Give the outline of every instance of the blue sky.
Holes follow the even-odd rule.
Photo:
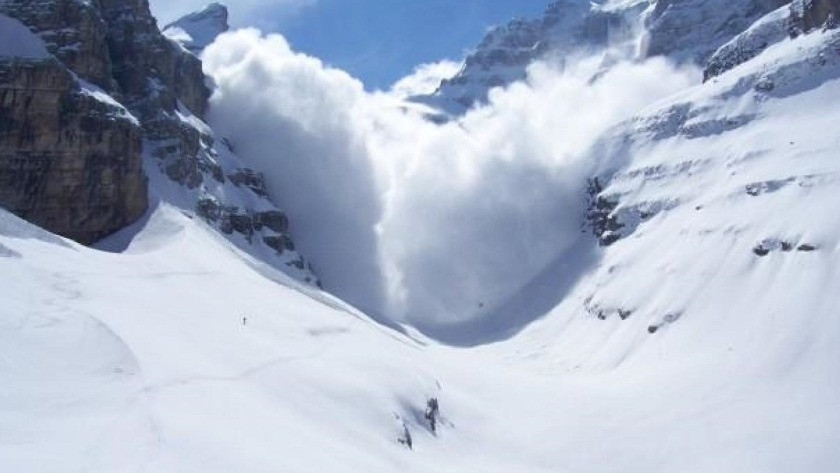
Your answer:
[[[257,26],[264,30],[283,33],[295,49],[318,57],[330,64],[341,68],[363,80],[369,89],[384,88],[411,71],[418,64],[446,59],[460,60],[466,50],[478,44],[487,28],[518,16],[534,17],[540,14],[551,0],[238,0],[229,0],[233,26]],[[152,0],[153,8],[163,24],[182,12],[188,12],[201,7],[204,2],[197,0]]]

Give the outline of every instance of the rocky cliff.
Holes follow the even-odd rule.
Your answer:
[[[0,205],[45,228],[83,243],[89,244],[131,223],[143,214],[148,203],[146,178],[142,170],[140,125],[134,117],[94,85],[80,79],[46,50],[52,43],[45,44],[18,22],[3,15],[2,27],[6,34],[18,33],[7,39],[7,48],[17,44],[29,45],[30,52],[8,49],[0,59]],[[67,60],[94,78],[100,78],[102,62],[67,53]],[[79,20],[88,25],[91,18],[79,14]],[[41,53],[32,53],[32,45],[42,49]],[[101,30],[93,28],[97,36]],[[3,9],[10,5],[0,4]]]
[[[196,214],[247,251],[307,282],[318,282],[303,258],[295,250],[284,214],[270,201],[260,174],[241,165],[231,146],[202,121],[211,92],[198,57],[160,32],[146,0],[0,0],[0,14],[19,29],[13,40],[26,35],[26,44],[38,44],[39,54],[24,55],[18,50],[0,47],[0,205],[49,230],[89,245],[137,220],[147,210],[150,191],[154,198]]]
[[[707,60],[718,48],[749,28],[760,18],[786,4],[790,0],[656,0],[646,18],[647,36],[643,50],[644,56],[667,56],[679,62],[692,62],[703,66]]]
[[[840,16],[840,0],[794,0],[791,4],[791,10],[792,26],[802,32],[807,32],[814,29],[824,27],[829,29],[837,27]]]

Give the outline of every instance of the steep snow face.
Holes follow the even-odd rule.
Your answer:
[[[0,13],[0,56],[8,56],[31,59],[45,59],[50,57],[42,40],[19,21],[4,15]]]
[[[163,34],[180,44],[194,54],[198,55],[221,34],[229,30],[228,18],[229,16],[227,7],[218,3],[212,3],[201,10],[186,15],[163,28]]]

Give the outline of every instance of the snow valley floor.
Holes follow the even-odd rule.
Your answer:
[[[278,273],[259,266],[176,210],[161,206],[125,254],[107,254],[63,242],[4,214],[2,273],[17,276],[3,285],[1,455],[14,471],[346,471],[654,471],[793,471],[830,471],[836,464],[835,441],[840,418],[837,394],[837,331],[823,320],[768,312],[763,322],[729,315],[724,336],[700,320],[673,327],[669,335],[653,337],[637,324],[566,316],[560,321],[550,317],[511,341],[471,349],[455,348],[385,329],[330,296],[300,288]],[[441,418],[435,437],[422,415],[428,398],[439,398]],[[397,443],[405,426],[411,431],[413,451]]]

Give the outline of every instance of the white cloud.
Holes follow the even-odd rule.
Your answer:
[[[640,64],[619,64],[593,82],[599,64],[596,60],[579,62],[564,72],[539,64],[530,69],[528,81],[491,92],[490,105],[472,111],[461,119],[444,125],[432,124],[396,103],[393,94],[367,94],[357,80],[312,58],[292,52],[283,38],[251,30],[224,35],[204,53],[206,67],[219,85],[212,102],[211,121],[220,132],[233,140],[246,159],[267,173],[273,195],[291,215],[294,232],[304,254],[311,257],[329,289],[372,313],[427,326],[467,321],[505,301],[580,237],[581,189],[590,172],[587,152],[603,132],[654,100],[687,86],[694,78],[657,59]],[[405,83],[411,84],[426,73],[419,73]]]
[[[442,80],[453,77],[461,68],[462,63],[449,60],[444,60],[439,62],[423,64],[416,67],[411,74],[397,81],[391,88],[391,93],[400,98],[405,98],[419,95],[430,94],[436,91]]]

